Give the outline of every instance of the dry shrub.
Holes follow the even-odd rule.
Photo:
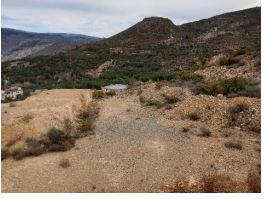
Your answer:
[[[249,130],[257,133],[261,133],[261,118],[259,117],[257,118],[255,118],[250,121],[247,126]]]
[[[7,149],[8,148],[14,145],[17,141],[16,139],[11,139],[6,145]]]
[[[137,92],[137,95],[140,96],[143,92],[141,88],[139,88]]]
[[[236,140],[233,140],[229,141],[225,143],[225,147],[228,148],[240,150],[242,150],[243,146],[242,148],[242,143],[240,141]]]
[[[188,132],[190,129],[187,127],[183,127],[182,130],[182,132]]]
[[[228,108],[229,117],[228,120],[228,124],[229,126],[233,126],[237,125],[240,112],[241,113],[249,110],[249,106],[247,104],[243,103],[238,103],[240,104],[237,104]]]
[[[200,129],[200,133],[199,136],[204,137],[210,137],[212,133],[211,132],[211,131],[206,128],[204,128],[204,127]]]
[[[140,102],[144,104],[146,106],[154,106],[158,108],[161,108],[163,105],[164,104],[159,101],[154,99],[147,99],[142,96],[139,97]]]
[[[167,103],[172,104],[173,104],[179,101],[179,100],[176,96],[170,95],[164,95],[164,97]]]
[[[32,121],[33,117],[33,114],[32,113],[28,113],[22,117],[22,121],[25,123],[29,123],[31,119]]]
[[[93,130],[94,128],[94,123],[98,117],[99,113],[99,109],[96,103],[90,103],[83,109],[79,110],[79,111],[76,117],[77,118],[76,120],[78,127],[79,134],[80,133],[84,134],[86,133]]]
[[[70,163],[69,159],[65,158],[64,158],[60,160],[59,166],[62,166],[60,167],[65,168],[70,167]]]
[[[251,188],[249,181],[250,180],[244,181],[240,181],[232,180],[229,176],[222,174],[218,174],[214,172],[206,175],[199,180],[192,180],[184,178],[181,179],[174,182],[169,183],[164,186],[163,189],[164,192],[177,193],[227,193],[248,192],[252,192],[252,189],[257,192],[259,191],[259,186],[255,187]],[[259,180],[255,178],[251,178],[255,180],[253,182],[258,181]],[[254,183],[253,184],[253,186],[255,186]]]
[[[1,160],[3,160],[9,157],[10,153],[9,155],[9,152],[7,148],[1,148]]]
[[[162,86],[163,85],[159,82],[155,83],[155,88],[158,90],[160,90]]]
[[[16,107],[17,104],[14,102],[10,102],[9,105],[9,107]]]
[[[100,90],[94,90],[92,94],[92,98],[95,99],[100,99],[105,97],[105,95],[104,91]]]
[[[256,193],[260,193],[261,191],[261,178],[260,174],[250,173],[249,174],[247,181],[250,193],[251,192]]]
[[[200,120],[200,116],[195,112],[192,112],[187,114],[187,118],[193,121],[196,121]]]
[[[115,96],[116,94],[116,92],[112,90],[110,90],[105,93],[107,96]]]
[[[11,156],[16,160],[20,160],[26,157],[31,156],[36,156],[49,152],[67,151],[68,150],[75,146],[75,139],[69,135],[56,128],[51,128],[45,136],[42,136],[38,138],[28,138],[26,141],[26,148],[19,148],[13,151],[10,155]]]
[[[210,174],[205,176],[204,176],[201,181],[203,182],[201,182],[203,185],[203,192],[208,193],[225,193],[240,192],[244,191],[244,188],[242,187],[240,182],[233,181],[229,176],[221,174]]]

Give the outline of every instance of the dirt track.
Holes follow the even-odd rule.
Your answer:
[[[71,151],[47,154],[36,157],[26,158],[20,161],[16,161],[9,159],[2,161],[2,192],[156,192],[160,191],[164,183],[182,176],[193,178],[201,177],[205,173],[211,171],[217,171],[229,174],[236,178],[242,179],[246,177],[249,171],[255,169],[260,162],[259,154],[256,149],[259,145],[258,140],[248,136],[243,136],[244,150],[233,150],[222,147],[226,138],[215,136],[208,138],[202,138],[195,135],[196,130],[194,125],[193,130],[187,133],[183,133],[180,128],[169,128],[161,114],[153,117],[152,111],[141,106],[136,95],[132,96],[116,96],[98,102],[101,108],[99,118],[96,125],[96,135],[78,140],[75,147]],[[79,96],[79,90],[62,90],[62,96]],[[66,106],[66,112],[73,106],[71,102],[77,103],[72,98],[54,107]],[[69,158],[71,166],[67,168],[60,167],[59,163],[62,158]],[[41,95],[42,100],[31,107],[37,110],[42,108],[41,104],[48,100]],[[55,96],[59,90],[50,91],[50,96],[54,96],[56,101],[62,98]],[[185,125],[185,121],[178,121],[181,127]],[[4,107],[4,111],[11,108]]]

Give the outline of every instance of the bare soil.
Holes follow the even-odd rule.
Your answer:
[[[71,151],[44,154],[37,157],[30,157],[17,161],[9,158],[2,161],[2,192],[161,192],[165,183],[181,178],[200,179],[205,173],[212,172],[225,173],[237,180],[245,180],[250,171],[257,170],[260,163],[260,136],[252,132],[247,132],[237,128],[227,128],[221,127],[215,128],[210,122],[209,126],[213,136],[207,138],[198,136],[201,127],[208,124],[202,121],[192,121],[182,118],[180,108],[184,103],[189,104],[192,96],[178,102],[170,111],[163,108],[146,107],[142,105],[136,92],[127,92],[99,100],[100,112],[94,135],[77,140],[75,147]],[[16,107],[9,107],[9,104],[2,104],[2,146],[6,144],[12,139],[18,139],[13,148],[23,146],[23,141],[28,137],[34,137],[43,134],[52,126],[60,126],[64,118],[72,118],[79,106],[79,95],[84,94],[91,100],[91,90],[49,90],[16,103]],[[230,149],[225,147],[225,142],[239,138],[242,143],[242,150]],[[30,113],[34,116],[28,122],[22,121],[23,116]],[[63,159],[68,159],[70,165],[64,168],[59,165]],[[222,128],[224,132],[229,132],[229,136],[223,136]],[[214,116],[220,113],[211,111]]]

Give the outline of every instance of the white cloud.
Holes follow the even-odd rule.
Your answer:
[[[117,33],[125,29],[146,17],[153,16],[160,16],[170,18],[176,24],[182,23],[209,17],[227,12],[261,5],[259,0],[215,0],[166,0],[56,0],[2,0],[2,26],[40,32],[59,32],[80,33],[90,35],[107,37]]]

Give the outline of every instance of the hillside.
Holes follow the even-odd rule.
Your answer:
[[[31,55],[45,55],[54,54],[61,51],[71,49],[86,43],[100,40],[100,38],[76,34],[54,33],[37,33],[29,32],[7,28],[1,28],[1,32],[2,36],[1,41],[2,56],[1,54],[2,61],[5,61],[25,57]]]
[[[200,71],[205,69],[216,70],[210,66],[221,66],[217,68],[229,78],[235,70],[238,77],[247,75],[247,81],[254,83],[259,87],[260,73],[260,32],[261,22],[260,18],[261,8],[252,8],[249,9],[228,13],[210,18],[177,26],[173,24],[170,20],[158,17],[153,17],[147,18],[126,30],[110,38],[94,43],[90,43],[63,53],[51,56],[40,56],[3,63],[2,74],[2,80],[7,79],[13,84],[18,83],[25,87],[30,84],[32,88],[100,88],[100,86],[112,83],[124,83],[133,84],[150,80],[156,81],[165,80],[178,80],[181,72],[188,71],[191,73],[200,72],[207,79],[209,74]],[[226,59],[227,63],[223,62],[220,65],[220,59]],[[96,77],[97,70],[99,75]]]
[[[76,48],[53,55],[38,55],[2,63],[2,87],[22,86],[25,93],[35,90],[31,96],[26,95],[16,101],[6,98],[1,105],[2,123],[1,145],[2,183],[2,192],[151,192],[210,193],[261,192],[261,60],[260,37],[261,29],[261,8],[251,8],[177,26],[169,19],[157,17],[147,18],[114,36],[100,41],[88,43]],[[113,83],[128,84],[127,89],[119,90],[100,90],[101,86]]]

